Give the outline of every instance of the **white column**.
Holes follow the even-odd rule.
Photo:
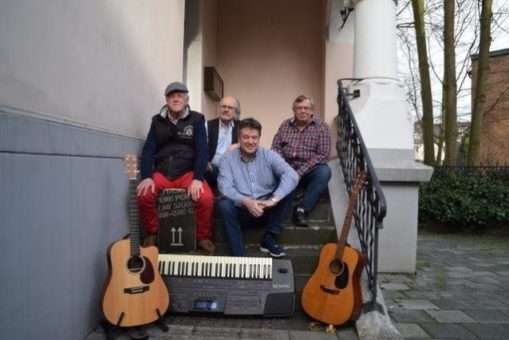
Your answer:
[[[354,53],[355,57],[354,72],[354,77],[366,79],[373,78],[389,78],[396,79],[397,75],[396,23],[395,13],[396,9],[396,5],[394,0],[362,0],[357,3],[354,10],[355,18],[355,44]]]
[[[354,78],[363,79],[353,82],[349,87],[349,92],[359,90],[360,96],[350,100],[350,104],[369,152],[387,200],[387,214],[384,220],[384,229],[380,232],[379,253],[379,270],[383,272],[414,272],[416,263],[417,218],[418,210],[418,184],[429,179],[433,169],[414,162],[413,139],[413,120],[407,105],[404,92],[397,77],[396,23],[395,19],[396,5],[394,0],[360,0],[355,2]]]

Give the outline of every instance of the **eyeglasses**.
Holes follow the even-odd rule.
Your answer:
[[[225,105],[220,105],[220,107],[219,105],[220,109],[225,110],[223,109],[234,110],[236,109],[236,107]]]

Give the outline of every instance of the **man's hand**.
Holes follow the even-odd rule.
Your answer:
[[[264,208],[260,201],[254,200],[250,198],[244,198],[242,201],[243,206],[247,209],[248,209],[249,213],[255,217],[259,217],[263,215]]]
[[[196,201],[202,196],[200,195],[204,193],[203,185],[202,181],[195,179],[193,179],[193,180],[187,191],[189,196],[195,201]]]
[[[236,144],[231,144],[227,149],[227,151],[230,151],[235,149],[239,147],[239,143],[234,143]]]
[[[137,196],[141,196],[145,195],[150,189],[151,193],[154,193],[155,188],[155,184],[152,178],[145,178],[138,184],[137,189]]]
[[[277,203],[277,202],[271,199],[266,199],[268,200],[264,200],[258,201],[258,204],[264,208],[270,208],[276,205]]]

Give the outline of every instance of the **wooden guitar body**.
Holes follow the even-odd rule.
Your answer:
[[[129,327],[147,324],[159,319],[166,311],[169,305],[169,296],[167,288],[159,273],[157,266],[158,260],[158,250],[155,246],[140,248],[139,255],[130,256],[131,244],[131,239],[122,239],[111,244],[108,250],[109,275],[104,292],[102,302],[102,308],[105,317],[111,324],[124,327]]]
[[[346,245],[343,254],[342,261],[336,260],[336,255],[337,243],[330,243],[323,246],[320,255],[318,267],[307,283],[302,294],[302,305],[305,312],[313,318],[324,323],[331,325],[341,325],[348,321],[355,321],[359,316],[362,310],[362,297],[360,283],[360,278],[364,263],[364,256],[357,250]]]

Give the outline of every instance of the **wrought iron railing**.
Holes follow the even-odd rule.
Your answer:
[[[339,107],[339,113],[337,118],[338,130],[337,152],[339,157],[348,193],[350,193],[357,174],[362,171],[366,171],[368,175],[366,184],[360,193],[354,216],[354,223],[359,236],[361,249],[366,258],[366,272],[368,280],[368,286],[372,294],[372,301],[364,305],[365,311],[381,308],[376,302],[377,294],[378,248],[378,231],[383,228],[383,220],[386,214],[386,202],[383,192],[357,124],[349,104],[347,93],[340,80],[338,84],[338,95],[337,100]]]

